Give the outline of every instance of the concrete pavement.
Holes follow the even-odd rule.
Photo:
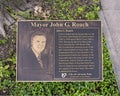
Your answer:
[[[115,72],[118,84],[119,91],[120,89],[120,0],[101,0],[102,11],[101,9],[100,14],[100,19],[102,20],[104,33],[107,40],[107,44],[109,49],[112,60],[114,71]]]

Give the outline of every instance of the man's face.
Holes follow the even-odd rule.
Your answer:
[[[46,37],[42,35],[37,35],[33,37],[31,41],[32,45],[32,47],[35,51],[40,53],[41,52],[45,49],[46,43]]]

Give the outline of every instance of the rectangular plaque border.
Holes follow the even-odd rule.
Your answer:
[[[17,23],[17,27],[16,31],[17,29],[16,38],[16,82],[84,82],[82,81],[87,82],[92,82],[103,81],[103,51],[102,40],[103,39],[101,29],[102,31],[102,21],[101,20],[18,20]],[[38,22],[36,21],[45,22],[43,21],[48,22],[52,21],[50,22],[55,21],[60,21],[58,22],[63,21],[73,22],[74,21],[75,22],[80,21],[78,22],[82,21],[86,22],[84,21],[89,22],[93,21],[98,22],[99,21],[101,23],[101,27],[99,31],[100,31],[101,35],[101,56],[102,54],[101,58],[102,60],[100,61],[102,64],[101,68],[102,68],[101,72],[102,71],[101,75],[102,73],[102,79],[100,80],[67,80],[70,78],[65,79],[64,77],[64,80],[59,80],[62,78],[58,78],[60,79],[58,80],[54,78],[53,80],[49,81],[50,80],[46,81],[48,80],[44,81],[45,80],[41,81],[43,80],[35,81],[33,80],[31,81],[17,80],[17,76],[18,78],[17,74],[18,70],[17,72],[18,68],[17,70],[18,60],[17,56],[18,58],[18,52],[19,54],[18,49],[18,44],[19,46],[18,42],[19,38],[18,33],[18,23],[21,22],[29,22],[33,21]],[[82,29],[87,29],[88,28],[84,28]],[[55,57],[55,52],[54,55]],[[83,28],[79,28],[81,29]],[[88,29],[90,29],[89,27]],[[55,32],[54,33],[55,35]],[[54,43],[55,45],[55,42]],[[55,63],[55,60],[54,61]]]

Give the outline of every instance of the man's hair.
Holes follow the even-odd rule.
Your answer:
[[[31,34],[30,41],[31,43],[32,38],[35,36],[45,36],[46,38],[46,34],[43,32],[34,32]]]

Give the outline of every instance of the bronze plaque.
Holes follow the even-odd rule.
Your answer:
[[[54,21],[56,20],[48,21],[36,21],[32,20],[30,21],[18,21],[18,25],[17,46],[17,68],[16,77],[17,81],[101,81],[103,77],[102,62],[102,45],[101,40],[102,42],[101,29],[101,21],[91,21],[81,20],[83,21],[78,20],[76,21],[62,20]]]

